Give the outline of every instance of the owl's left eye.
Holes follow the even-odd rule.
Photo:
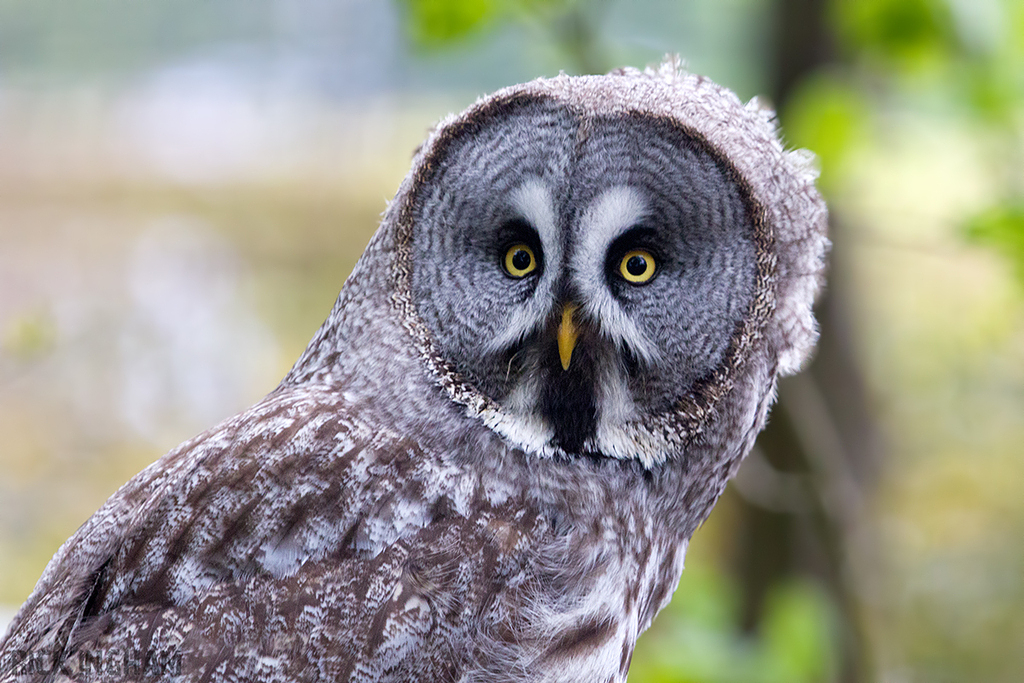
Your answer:
[[[510,246],[506,251],[503,261],[505,271],[511,276],[517,278],[523,278],[536,270],[537,266],[537,259],[532,249],[527,245],[523,243],[517,243]]]
[[[649,281],[654,275],[656,271],[656,261],[651,253],[642,249],[633,249],[622,256],[619,266],[619,273],[626,281],[635,284],[643,284]]]

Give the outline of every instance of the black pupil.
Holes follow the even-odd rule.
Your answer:
[[[532,264],[532,258],[530,253],[523,249],[519,249],[512,255],[512,264],[515,269],[520,271],[525,270]]]
[[[626,264],[626,269],[628,273],[634,276],[642,276],[647,270],[647,261],[642,255],[634,255],[629,258]]]

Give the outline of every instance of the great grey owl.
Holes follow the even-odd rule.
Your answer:
[[[689,542],[764,424],[779,375],[796,371],[817,337],[811,306],[823,279],[826,216],[809,154],[783,150],[770,112],[668,62],[658,69],[539,80],[501,90],[442,122],[428,138],[327,320],[281,385],[253,407],[176,448],[126,484],[59,549],[0,646],[4,680],[624,682],[636,639],[672,596]]]

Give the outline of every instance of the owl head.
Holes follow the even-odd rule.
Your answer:
[[[682,452],[726,414],[753,439],[773,395],[776,375],[796,370],[816,341],[811,305],[821,283],[826,247],[826,209],[814,186],[815,172],[808,154],[783,150],[769,112],[669,62],[656,71],[621,70],[607,75],[543,79],[501,90],[440,124],[420,150],[364,261],[387,261],[389,304],[435,386],[452,401],[515,447],[543,457],[590,456],[635,460],[648,468]]]

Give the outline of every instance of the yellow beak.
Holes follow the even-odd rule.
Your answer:
[[[558,329],[557,339],[560,358],[563,370],[567,370],[570,364],[572,354],[578,338],[578,330],[573,317],[578,306],[570,303],[563,306],[561,322]]]

